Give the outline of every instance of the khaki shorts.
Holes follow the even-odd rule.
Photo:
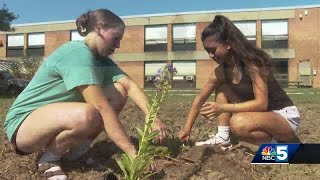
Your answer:
[[[300,115],[298,109],[297,110],[296,106],[291,106],[278,110],[274,110],[272,111],[280,115],[285,118],[294,132],[296,134],[298,127],[300,123]]]

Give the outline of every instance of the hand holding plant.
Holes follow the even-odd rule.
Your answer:
[[[158,131],[159,133],[155,140],[155,142],[162,143],[162,141],[166,138],[168,133],[167,134],[167,129],[164,123],[158,118],[156,118],[156,119],[152,125],[152,130],[154,131]]]

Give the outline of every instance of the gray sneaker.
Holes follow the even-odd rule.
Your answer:
[[[87,153],[93,141],[91,140],[87,140],[83,142],[79,145],[78,146],[71,149],[65,154],[63,155],[62,159],[68,161],[75,161],[79,159],[86,153]]]

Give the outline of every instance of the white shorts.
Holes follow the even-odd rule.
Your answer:
[[[296,106],[291,106],[278,110],[274,110],[272,111],[280,115],[285,118],[291,127],[295,134],[296,134],[298,127],[300,123],[300,115],[298,109],[297,110]]]

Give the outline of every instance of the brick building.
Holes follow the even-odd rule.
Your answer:
[[[202,47],[201,33],[206,26],[213,20],[215,15],[220,14],[224,15],[231,19],[250,41],[270,54],[274,63],[276,78],[283,86],[287,86],[289,81],[301,81],[302,86],[315,87],[320,87],[320,5],[294,7],[215,11],[144,15],[122,17],[127,27],[120,47],[111,58],[143,88],[148,88],[153,86],[152,80],[156,70],[167,63],[172,64],[178,69],[178,73],[174,78],[173,88],[186,89],[202,88],[207,79],[214,64]],[[0,32],[0,59],[9,61],[23,57],[24,55],[46,57],[59,46],[68,41],[84,39],[77,34],[75,21],[52,22],[14,25],[16,29],[15,33]]]

